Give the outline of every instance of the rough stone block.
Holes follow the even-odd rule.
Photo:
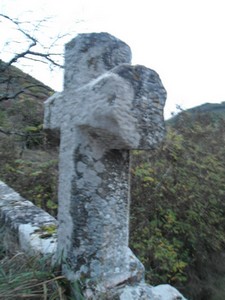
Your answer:
[[[57,221],[45,211],[39,208],[29,201],[20,196],[18,193],[1,181],[0,182],[0,226],[2,229],[3,239],[4,245],[8,251],[13,253],[17,250],[21,250],[31,255],[36,255],[40,254],[45,255],[50,255],[55,254],[57,242],[57,229],[55,233],[49,234],[47,229],[51,226],[57,227]]]

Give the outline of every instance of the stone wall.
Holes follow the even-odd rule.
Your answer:
[[[36,206],[31,202],[22,197],[15,191],[3,182],[0,180],[0,223],[1,241],[8,252],[14,254],[18,251],[23,251],[29,255],[42,255],[50,257],[55,254],[57,243],[57,231],[52,234],[52,228],[57,226],[57,222],[54,218],[44,211]],[[144,300],[185,300],[185,298],[174,288],[169,285],[161,285],[154,287],[148,285],[143,282],[137,286],[127,286],[121,285],[116,291],[114,290],[107,291],[106,299],[135,300],[141,299]],[[98,298],[98,292],[96,296],[96,300],[101,299],[102,293],[100,292]],[[49,234],[48,227],[51,227],[51,234]]]
[[[3,182],[0,180],[0,221],[1,235],[3,235],[2,241],[7,251],[14,254],[16,250],[24,251],[31,255],[36,255],[41,254],[46,255],[55,253],[57,242],[56,232],[57,230],[57,220],[51,216],[46,212],[36,206],[31,202],[25,199]]]

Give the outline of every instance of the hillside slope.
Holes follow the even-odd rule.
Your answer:
[[[220,102],[222,103],[206,103],[192,108],[187,110],[188,112],[193,113],[207,113],[224,114],[225,112],[225,102]]]
[[[197,300],[220,300],[225,299],[225,265],[224,261],[225,235],[225,151],[225,114],[222,113],[224,104],[212,105],[207,104],[197,108],[182,112],[167,123],[167,135],[165,140],[156,152],[134,152],[132,172],[133,184],[131,210],[132,214],[131,223],[131,242],[134,252],[140,257],[146,268],[147,278],[152,285],[167,282],[177,287],[188,299]]]
[[[56,193],[57,161],[58,153],[57,155],[58,138],[44,132],[42,127],[44,110],[43,103],[54,91],[50,88],[34,78],[13,66],[7,66],[4,62],[0,61],[0,158],[1,162],[0,169],[0,179],[4,181],[21,193],[21,195],[31,200],[36,204],[50,210],[52,214],[56,214]],[[47,177],[50,170],[52,173],[52,177]]]
[[[0,105],[1,113],[0,126],[5,127],[17,129],[21,129],[25,126],[41,124],[43,116],[43,103],[54,91],[50,88],[42,83],[31,76],[23,72],[19,69],[13,66],[7,66],[7,64],[0,60]]]
[[[182,111],[171,118],[166,122],[170,125],[176,126],[177,123],[179,119],[181,119],[183,112],[186,116],[187,113],[194,121],[199,115],[203,116],[204,114],[207,118],[207,115],[210,115],[211,119],[211,120],[215,121],[219,118],[221,117],[225,117],[225,102],[220,102],[222,103],[205,103],[201,105]]]

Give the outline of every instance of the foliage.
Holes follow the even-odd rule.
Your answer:
[[[23,299],[70,300],[82,300],[83,299],[81,288],[79,282],[76,282],[73,286],[76,291],[76,297],[70,296],[70,284],[66,278],[62,275],[60,270],[56,267],[51,266],[49,258],[37,257],[29,257],[22,253],[18,253],[11,257],[5,257],[0,262],[0,299],[4,300]]]
[[[54,216],[57,214],[57,166],[58,152],[57,154],[58,141],[53,134],[51,136],[43,130],[43,101],[52,94],[52,90],[40,82],[16,68],[12,66],[9,66],[0,73],[0,93],[3,97],[4,101],[0,101],[0,179],[4,181],[19,192],[23,196],[44,209]],[[12,98],[6,95],[14,95]],[[0,62],[4,66],[7,64]]]
[[[46,211],[48,211],[51,215],[56,216],[57,214],[57,167],[58,165],[57,160],[51,160],[42,163],[19,159],[17,159],[5,164],[2,169],[2,179],[6,181],[11,186],[21,193],[21,195],[32,201],[36,205],[42,208]]]
[[[225,121],[222,117],[215,121],[213,116],[200,114],[193,120],[192,116],[187,113],[182,113],[181,119],[177,120],[176,129],[169,126],[166,139],[158,151],[150,154],[136,151],[133,155],[134,163],[132,169],[133,186],[132,197],[133,201],[131,209],[132,213],[131,226],[131,245],[134,251],[142,259],[147,271],[147,280],[152,284],[167,282],[181,288],[192,299],[210,299],[210,292],[207,276],[209,269],[208,262],[212,255],[220,255],[224,248],[225,242],[225,218],[225,205],[224,201],[225,187],[225,156],[224,152],[225,142]],[[197,283],[196,291],[191,284],[193,277]],[[208,297],[201,298],[201,294],[205,294],[207,289]]]

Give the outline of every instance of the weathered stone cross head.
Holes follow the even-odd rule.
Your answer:
[[[130,66],[131,55],[130,48],[122,41],[106,33],[80,34],[66,45],[64,91],[56,94],[49,98],[45,104],[45,128],[60,129],[61,135],[59,169],[58,248],[57,255],[64,257],[63,269],[69,279],[73,280],[81,278],[88,279],[105,287],[115,286],[122,283],[133,281],[137,282],[143,279],[144,268],[128,247],[129,227],[129,152],[133,149],[150,149],[154,147],[162,140],[164,132],[163,109],[166,97],[166,92],[157,73],[143,66]]]

